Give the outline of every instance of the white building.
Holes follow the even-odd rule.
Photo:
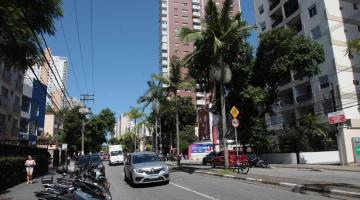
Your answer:
[[[348,41],[360,36],[360,2],[355,0],[254,0],[254,7],[258,34],[277,27],[283,27],[292,29],[299,33],[308,37],[323,45],[325,54],[325,61],[320,65],[321,73],[310,78],[299,78],[293,73],[289,74],[289,79],[280,86],[280,100],[274,107],[275,115],[266,117],[269,130],[279,130],[283,129],[285,125],[294,123],[305,114],[309,112],[324,116],[325,122],[327,114],[335,110],[332,105],[331,90],[333,86],[335,96],[336,110],[343,110],[347,119],[356,120],[360,119],[359,106],[359,84],[360,60],[358,55],[351,57],[345,54]],[[351,147],[351,137],[355,137],[355,134],[348,138],[341,136],[337,140],[344,142],[341,146]],[[346,162],[353,162],[354,158],[350,149],[346,148],[343,155],[348,154]],[[356,134],[358,138],[360,134]]]
[[[130,113],[125,112],[123,113],[121,113],[120,122],[120,126],[119,131],[120,135],[118,136],[120,136],[126,133],[131,131],[134,127],[135,126],[133,121],[130,119],[129,114]]]

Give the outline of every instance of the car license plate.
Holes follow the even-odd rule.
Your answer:
[[[157,179],[159,177],[156,175],[151,175],[153,176],[149,176],[149,179]]]

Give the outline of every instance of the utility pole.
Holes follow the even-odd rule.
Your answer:
[[[94,101],[94,94],[90,95],[91,94],[81,94],[80,100],[83,102],[83,107],[79,109],[79,113],[83,115],[82,122],[82,129],[81,146],[81,155],[84,155],[84,143],[85,131],[85,127],[86,123],[85,122],[86,114],[90,113],[89,112],[89,108],[88,110],[85,105],[87,101]]]
[[[343,131],[338,132],[339,124],[337,123],[335,124],[338,147],[340,162],[341,165],[345,165],[344,155],[343,153],[344,151],[342,143],[342,139]],[[333,112],[335,112],[337,111],[335,95],[335,92],[333,83],[331,83],[331,95],[333,110]],[[340,127],[341,129],[341,124]]]

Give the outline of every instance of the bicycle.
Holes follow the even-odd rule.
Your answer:
[[[250,165],[248,161],[240,161],[240,162],[238,161],[235,166],[233,170],[235,172],[236,169],[238,174],[239,172],[240,174],[240,170],[242,174],[247,174],[249,172],[250,166]]]

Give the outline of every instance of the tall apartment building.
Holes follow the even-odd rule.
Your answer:
[[[170,67],[170,58],[175,55],[177,58],[182,59],[188,54],[194,50],[193,44],[183,44],[178,36],[179,33],[183,27],[188,27],[196,31],[201,31],[201,20],[204,16],[204,10],[208,0],[160,0],[160,71],[165,77],[169,77]],[[203,112],[202,109],[208,109],[208,97],[209,95],[197,89],[195,91],[185,90],[180,90],[179,95],[183,97],[191,97],[198,111],[198,122],[203,124],[199,125],[197,134],[201,136],[200,139],[207,139],[211,138],[210,136],[212,128],[208,127],[209,112]],[[240,11],[240,4],[239,0],[234,0],[231,12],[235,14]],[[214,0],[219,9],[222,7],[224,0]],[[188,68],[182,68],[180,72],[184,75],[188,73]]]
[[[129,114],[130,113],[125,112],[123,113],[121,113],[120,122],[119,132],[119,136],[120,136],[126,133],[131,131],[134,127],[135,126],[133,121],[130,119]]]
[[[258,34],[276,27],[283,27],[291,29],[310,38],[323,45],[325,56],[325,60],[320,66],[322,72],[318,75],[311,77],[300,78],[294,73],[289,74],[288,80],[282,83],[279,88],[280,94],[280,101],[274,107],[275,115],[266,117],[269,130],[282,130],[286,125],[294,123],[306,113],[310,112],[324,117],[325,122],[327,114],[334,111],[331,93],[332,87],[334,90],[336,109],[344,112],[347,119],[354,123],[360,119],[359,106],[359,99],[360,57],[356,55],[352,57],[345,54],[348,41],[360,36],[360,2],[353,0],[254,0],[254,7]],[[338,146],[345,148],[340,150],[340,158],[348,162],[353,162],[354,158],[351,147],[351,139],[356,136],[359,138],[360,134],[349,127],[339,126]]]
[[[45,60],[41,65],[36,65],[34,68],[35,73],[39,78],[42,83],[47,86],[47,91],[52,97],[53,103],[50,98],[47,97],[46,104],[53,107],[57,107],[62,108],[65,100],[63,95],[62,90],[65,91],[66,88],[67,78],[68,61],[66,57],[56,56],[52,55],[51,49],[44,49],[44,53],[46,58],[50,64],[51,70],[48,64]],[[36,77],[31,72],[26,72],[30,75],[28,76],[34,78]],[[54,63],[52,61],[51,56],[53,57]]]
[[[24,73],[12,67],[7,66],[3,63],[0,62],[0,122],[0,139],[13,139],[17,140],[19,137],[20,113],[21,102],[23,85],[22,85]]]

